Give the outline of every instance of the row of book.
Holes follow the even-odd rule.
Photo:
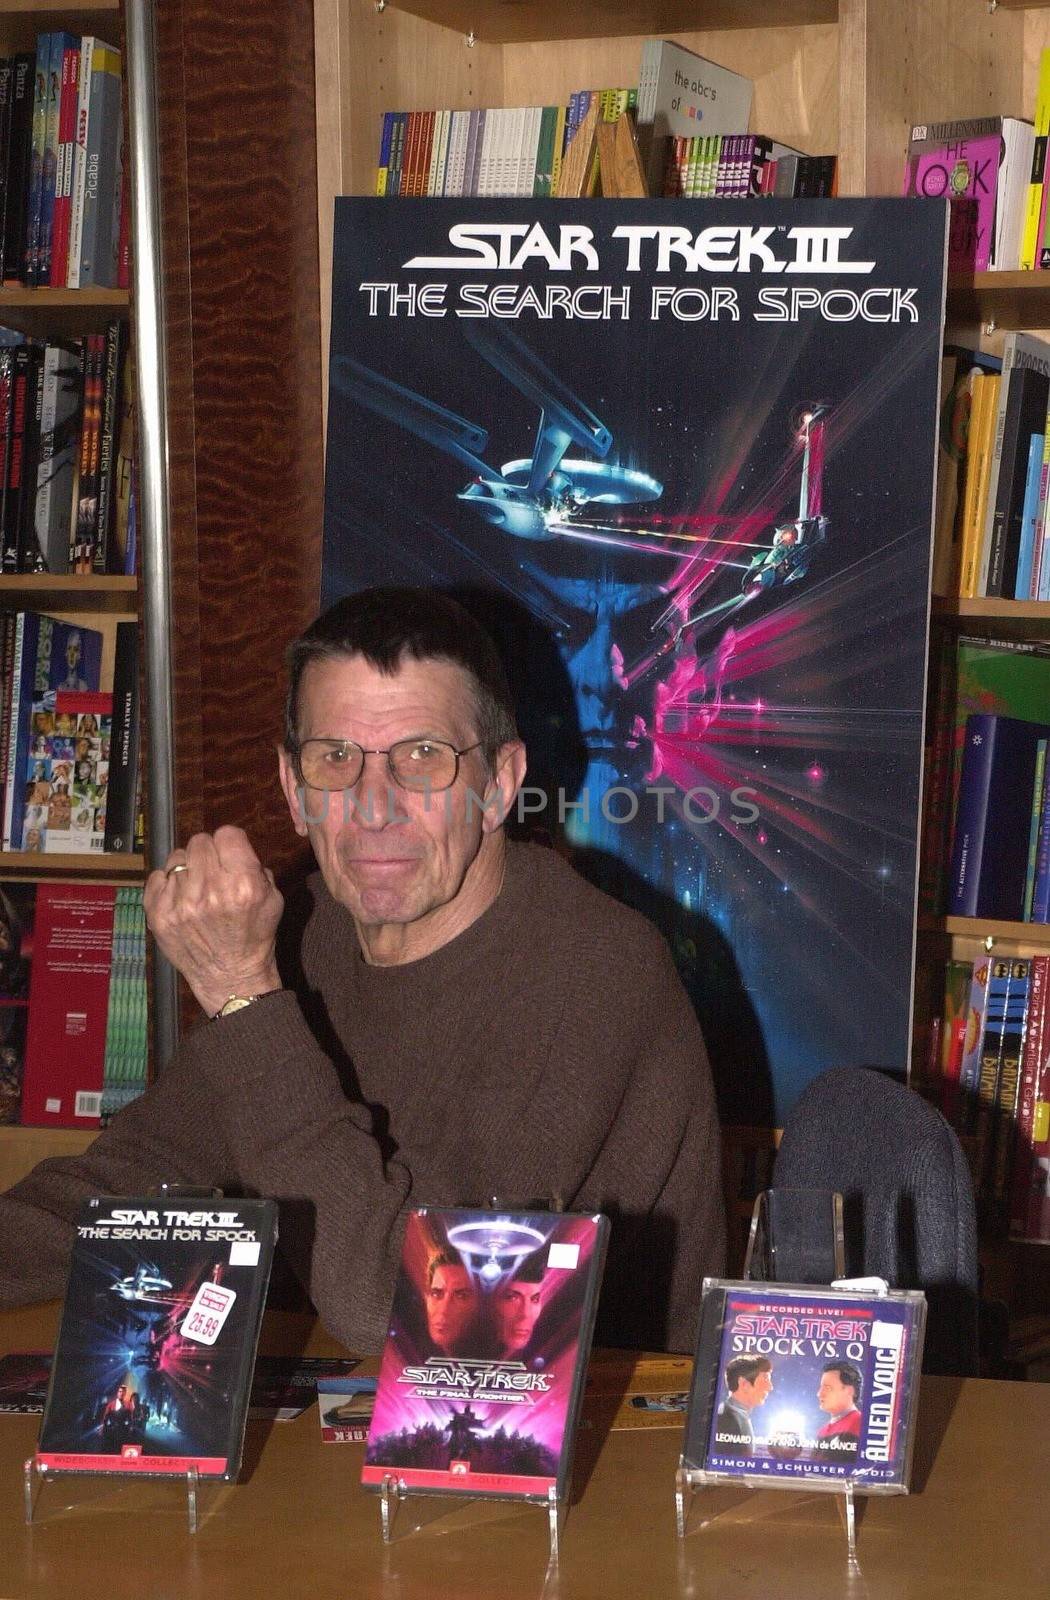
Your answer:
[[[565,105],[459,110],[388,112],[384,115],[376,189],[380,196],[429,196],[548,197],[556,192],[563,157],[590,104],[591,91],[581,91]],[[613,121],[635,96],[632,90],[597,90],[602,120]]]
[[[127,853],[135,848],[139,802],[139,680],[137,623],[117,622],[112,690],[100,690],[103,638],[100,630],[33,611],[0,612],[0,773],[3,777],[1,850],[67,854]]]
[[[134,574],[136,565],[134,493],[134,373],[126,321],[112,320],[104,332],[40,342],[18,336],[0,345],[0,568],[5,573]]]
[[[148,1052],[145,919],[142,888],[75,884],[24,884],[7,882],[0,886],[0,1123],[53,1127],[97,1127],[143,1092],[146,1084]]]
[[[122,162],[123,122],[120,52],[97,37],[58,31],[37,35],[36,48],[0,61],[0,233],[3,281],[33,287],[128,287],[128,209]]]
[[[926,735],[924,829],[919,888],[920,908],[924,913],[972,915],[1015,921],[1046,921],[1047,878],[1050,868],[1046,786],[1046,750],[1040,748],[1050,721],[1050,642],[942,637],[931,660],[932,679]]]
[[[837,158],[833,155],[810,156],[761,134],[720,135],[714,134],[689,138],[675,137],[671,143],[663,190],[664,196],[686,198],[751,198],[763,196],[782,198],[814,198],[835,195],[837,188]]]
[[[1006,1228],[1016,1237],[1050,1242],[1050,954],[1026,958],[982,954],[974,963],[954,959],[944,965],[941,1009],[932,1017],[927,1054],[927,1087],[967,1143],[980,1205],[987,1223]]]
[[[947,346],[942,363],[942,402],[932,585],[935,593],[1024,600],[1050,600],[1050,344],[1034,336],[1016,331],[1005,335],[1001,360],[974,349]]]

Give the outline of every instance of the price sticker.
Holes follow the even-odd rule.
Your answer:
[[[211,1282],[204,1282],[199,1288],[192,1304],[179,1329],[180,1334],[186,1338],[205,1345],[213,1345],[226,1321],[236,1297],[236,1291]]]

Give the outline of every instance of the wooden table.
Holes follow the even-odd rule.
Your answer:
[[[33,1450],[39,1417],[0,1415],[0,1600],[61,1596],[132,1600],[349,1600],[373,1596],[399,1600],[725,1600],[877,1600],[1037,1596],[1050,1591],[1044,1532],[1050,1495],[1050,1386],[927,1379],[923,1392],[912,1496],[860,1501],[859,1573],[848,1574],[840,1503],[835,1496],[787,1491],[710,1490],[695,1501],[684,1543],[674,1537],[673,1478],[681,1438],[678,1430],[581,1434],[577,1455],[578,1498],[565,1523],[560,1572],[547,1578],[546,1515],[534,1509],[497,1503],[410,1502],[401,1510],[392,1547],[380,1543],[378,1501],[357,1486],[363,1446],[321,1444],[316,1407],[289,1423],[249,1423],[242,1482],[203,1489],[201,1528],[191,1537],[177,1486],[65,1479],[44,1488],[33,1528],[22,1522],[22,1462]],[[0,1314],[0,1352],[51,1347],[57,1312],[51,1307]],[[328,1337],[296,1317],[268,1317],[263,1349],[337,1354]]]

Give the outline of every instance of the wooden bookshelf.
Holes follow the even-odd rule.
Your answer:
[[[71,610],[78,612],[116,612],[130,615],[137,601],[138,581],[135,577],[113,576],[84,576],[53,574],[0,574],[0,606]]]
[[[929,926],[934,931],[941,931],[952,937],[980,941],[993,940],[996,945],[1007,943],[1037,952],[1050,950],[1050,924],[1045,924],[974,917],[949,916],[942,919],[931,919]]]
[[[1029,639],[1042,637],[1050,638],[1050,602],[1004,600],[1000,598],[966,598],[933,596],[931,617],[943,626],[957,628],[961,632],[991,638]]]
[[[7,877],[31,881],[48,881],[73,877],[90,879],[97,882],[123,884],[142,880],[145,869],[145,856],[135,853],[48,853],[10,850],[0,852],[0,880]]]
[[[544,0],[454,0],[397,0],[399,10],[478,39],[500,44],[631,35],[662,35],[669,30],[734,29],[805,26],[838,21],[839,0],[684,0],[672,6],[660,0],[627,0],[621,5],[612,0],[577,0],[573,6],[554,6]]]

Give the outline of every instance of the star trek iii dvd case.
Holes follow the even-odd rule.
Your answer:
[[[609,1228],[604,1215],[424,1208],[409,1214],[361,1480],[374,1489],[391,1477],[410,1490],[510,1498],[566,1495]]]
[[[239,1469],[250,1385],[277,1230],[277,1205],[270,1200],[179,1199],[166,1196],[141,1199],[96,1198],[87,1202],[79,1216],[68,1284],[37,1452],[38,1464],[57,1472],[117,1472],[183,1475],[193,1466],[202,1477],[234,1479]]]
[[[700,1325],[682,1463],[707,1482],[743,1480],[768,1486],[839,1490],[848,1478],[856,1490],[875,1493],[907,1493],[926,1316],[926,1297],[919,1291],[892,1291],[885,1295],[812,1287],[709,1279],[704,1282]]]

